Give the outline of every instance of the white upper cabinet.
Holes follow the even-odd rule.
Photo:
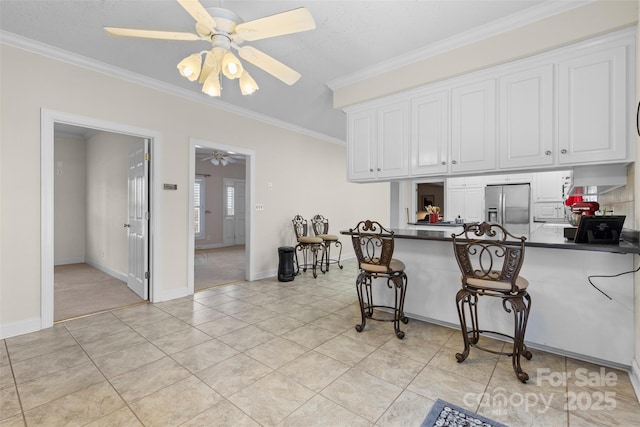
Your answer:
[[[499,165],[500,169],[530,167],[552,165],[554,161],[553,118],[553,64],[548,64],[505,75],[499,79]]]
[[[355,181],[404,177],[408,176],[409,170],[409,140],[408,101],[402,101],[348,114],[348,178]]]
[[[448,170],[449,126],[449,113],[448,90],[416,97],[411,100],[411,158],[410,171],[412,175],[445,174]]]
[[[404,101],[381,107],[378,110],[377,155],[377,166],[376,170],[378,178],[383,178],[406,177],[409,173],[409,110],[407,101]]]
[[[348,178],[353,180],[370,179],[375,178],[374,165],[377,167],[376,125],[376,109],[350,114],[348,118]]]
[[[354,181],[388,180],[434,175],[446,176],[485,172],[503,173],[572,167],[578,165],[633,162],[635,154],[630,135],[634,87],[635,63],[632,59],[635,49],[635,31],[622,30],[617,32],[517,61],[446,80],[347,109],[348,133],[347,137],[348,179]]]
[[[547,172],[539,172],[534,174],[533,190],[534,194],[534,202],[562,202],[564,199],[564,186],[566,178],[569,174],[569,171],[551,171]]]
[[[626,96],[627,80],[627,46],[619,46],[559,62],[558,109],[559,145],[560,153],[558,159],[559,164],[600,163],[607,161],[625,160],[627,156],[627,131],[626,120],[628,113]]]
[[[451,120],[451,159],[450,172],[463,172],[489,170],[496,169],[496,86],[495,79],[488,79],[459,86],[454,86],[451,90],[452,115]]]

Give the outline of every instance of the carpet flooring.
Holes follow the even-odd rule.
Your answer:
[[[55,266],[54,271],[54,321],[59,321],[142,302],[143,300],[127,287],[126,283],[111,276],[85,263],[72,264]]]

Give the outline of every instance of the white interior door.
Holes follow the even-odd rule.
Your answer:
[[[131,148],[129,155],[128,198],[128,224],[124,224],[128,229],[128,256],[129,264],[127,284],[130,289],[146,301],[148,297],[148,224],[149,220],[148,197],[148,155],[149,140],[145,139]]]
[[[235,245],[244,244],[246,236],[245,227],[246,218],[245,187],[245,180],[224,179],[223,184],[223,204],[224,208],[223,221],[223,243],[226,245]]]

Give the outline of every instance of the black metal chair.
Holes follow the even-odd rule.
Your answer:
[[[359,273],[356,280],[356,286],[359,300],[361,315],[361,323],[354,327],[359,332],[363,332],[367,319],[393,322],[396,336],[400,339],[404,338],[405,334],[400,328],[400,322],[407,324],[408,320],[403,311],[407,284],[407,277],[404,271],[405,267],[403,262],[392,258],[394,249],[394,231],[387,230],[376,221],[366,220],[358,223],[356,227],[350,230],[353,245],[358,261]],[[372,287],[373,279],[386,279],[386,286],[395,291],[394,306],[374,305],[372,298]],[[379,313],[374,318],[374,309],[385,309],[393,314],[392,318],[384,317]]]
[[[320,259],[322,260],[324,256],[324,247],[323,240],[319,237],[308,235],[309,229],[307,222],[302,216],[297,215],[293,218],[292,222],[297,243],[295,249],[296,276],[297,274],[298,276],[301,266],[304,273],[310,266],[312,269],[313,277],[317,279],[317,266],[320,265],[320,269],[324,274],[323,264],[318,262],[318,251],[322,252]],[[299,264],[298,252],[302,252],[303,256],[303,263]],[[311,252],[311,260],[309,260],[309,252]]]
[[[496,354],[510,355],[515,374],[520,381],[525,382],[529,379],[528,373],[523,372],[520,363],[520,356],[529,360],[533,357],[524,342],[526,328],[531,306],[531,298],[527,291],[528,281],[519,275],[524,258],[526,236],[518,237],[511,234],[499,224],[483,222],[468,224],[460,234],[452,234],[455,256],[461,271],[462,288],[457,292],[456,301],[464,344],[463,353],[456,353],[456,359],[460,364],[468,357],[471,346]],[[514,336],[498,332],[480,329],[478,322],[478,296],[498,297],[502,299],[502,306],[507,313],[514,313]],[[480,336],[487,333],[505,337],[513,341],[512,352],[501,352],[483,348],[478,345]],[[472,325],[467,325],[469,319]]]
[[[315,235],[323,240],[324,250],[322,262],[324,262],[326,271],[328,271],[330,264],[337,264],[341,270],[343,267],[340,262],[342,249],[342,244],[339,240],[338,236],[329,234],[329,221],[323,216],[318,214],[313,217],[311,221],[313,230]],[[338,257],[335,259],[331,259],[330,254],[332,245],[339,249]]]

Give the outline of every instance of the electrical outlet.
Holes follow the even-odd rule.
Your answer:
[[[256,204],[256,211],[263,211],[264,209],[264,205],[262,204]]]
[[[57,169],[56,173],[58,174],[56,175],[63,175],[63,170],[61,169]]]

